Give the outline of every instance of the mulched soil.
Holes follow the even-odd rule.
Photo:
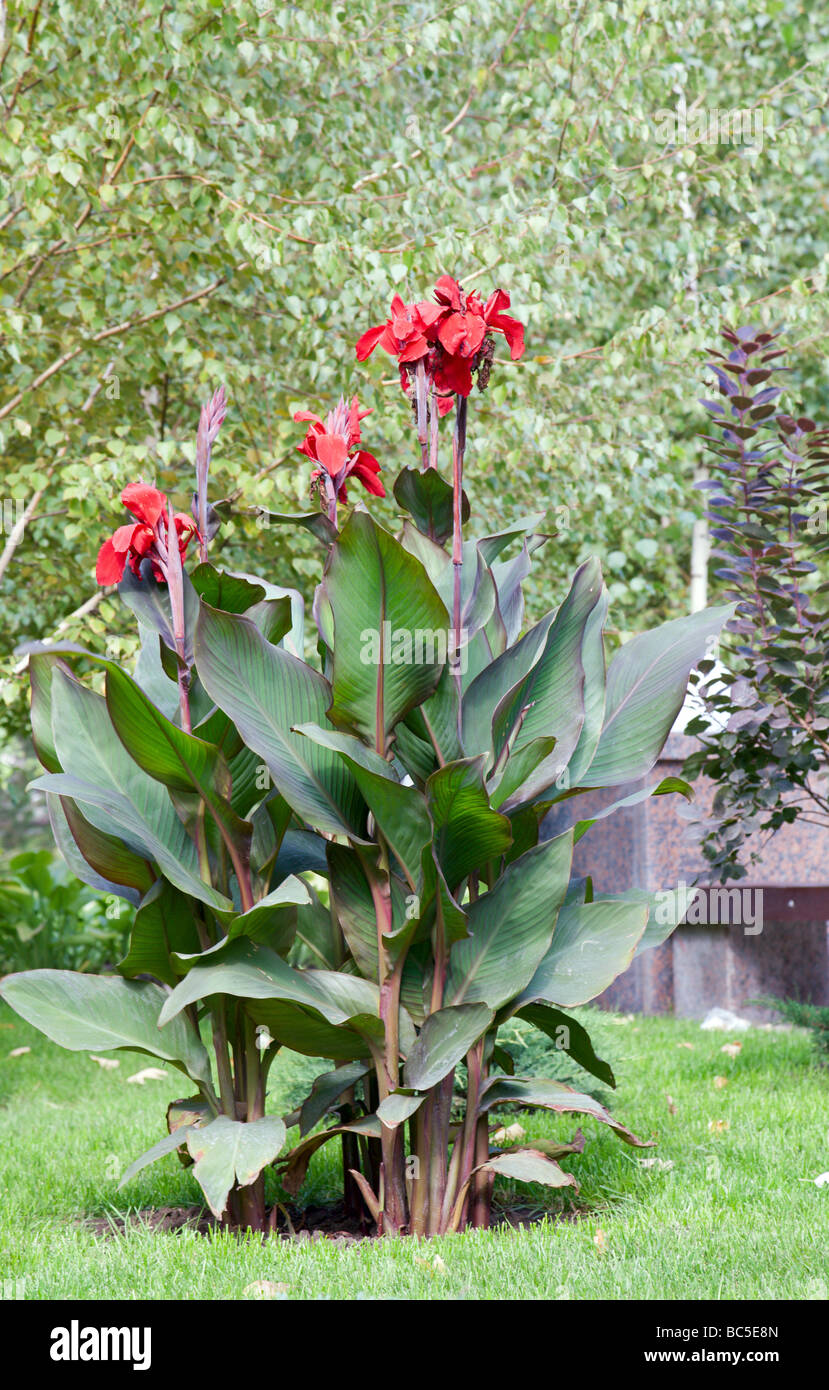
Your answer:
[[[270,1233],[295,1241],[327,1239],[340,1246],[377,1238],[373,1230],[347,1214],[344,1205],[308,1206],[301,1210],[282,1207],[272,1208],[270,1214]],[[126,1216],[115,1214],[85,1218],[76,1223],[80,1229],[93,1231],[98,1237],[109,1238],[126,1234],[128,1230],[148,1229],[157,1234],[175,1234],[187,1229],[206,1236],[220,1229],[220,1225],[210,1213],[199,1206],[142,1209]],[[493,1213],[493,1226],[518,1228],[531,1226],[546,1218],[555,1222],[576,1220],[581,1213],[577,1209],[553,1214],[546,1208],[524,1204],[515,1204],[509,1207],[497,1208]]]

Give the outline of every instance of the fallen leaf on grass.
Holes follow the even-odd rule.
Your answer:
[[[128,1083],[143,1084],[149,1080],[162,1080],[166,1079],[168,1074],[165,1070],[155,1067],[148,1067],[126,1078]]]
[[[721,1052],[733,1058],[737,1057],[742,1049],[742,1044],[736,1040],[735,1042],[724,1044],[720,1049]]]
[[[641,1167],[648,1169],[656,1167],[660,1171],[669,1171],[673,1169],[674,1165],[673,1161],[669,1160],[665,1160],[658,1157],[651,1157],[647,1158],[641,1158],[638,1160]]]
[[[625,1025],[633,1022],[635,1017],[634,1013],[628,1013],[630,1014],[615,1016],[610,1016],[606,1021],[611,1024],[618,1025]]]
[[[670,1094],[666,1093],[667,1108],[671,1115],[676,1115],[678,1112],[678,1108]]]
[[[119,1068],[120,1064],[119,1060],[101,1057],[94,1054],[90,1054],[90,1058],[95,1062],[103,1069],[110,1070]]]
[[[432,1277],[436,1274],[445,1274],[447,1266],[441,1256],[437,1255],[431,1260],[418,1256],[414,1257],[415,1263],[429,1272]]]
[[[821,1188],[825,1186],[829,1186],[829,1172],[824,1172],[816,1177],[814,1180],[815,1185]]]
[[[526,1137],[526,1132],[521,1125],[516,1122],[506,1127],[499,1128],[492,1136],[494,1142],[498,1144],[518,1142]]]
[[[694,1045],[689,1042],[680,1042],[676,1044],[678,1048],[683,1048],[689,1050],[694,1050]]]
[[[28,1046],[21,1046],[10,1051],[8,1055],[11,1057],[18,1057],[31,1052],[31,1048]]]
[[[721,1119],[717,1120],[711,1119],[708,1124],[708,1129],[710,1133],[717,1134],[724,1132],[730,1128],[730,1121]]]
[[[718,1075],[713,1078],[713,1084],[715,1089],[724,1089],[728,1084],[728,1078],[722,1075]]]
[[[605,1235],[602,1229],[599,1229],[595,1232],[593,1240],[598,1253],[605,1253],[607,1248],[607,1244]]]
[[[280,1298],[284,1297],[290,1290],[291,1286],[285,1283],[281,1283],[268,1280],[257,1280],[245,1287],[243,1291],[243,1296],[261,1300]]]

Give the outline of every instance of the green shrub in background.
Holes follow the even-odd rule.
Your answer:
[[[99,972],[113,967],[126,952],[134,913],[129,903],[112,896],[108,898],[75,879],[61,859],[48,851],[17,854],[0,867],[0,975],[20,970],[46,967]]]

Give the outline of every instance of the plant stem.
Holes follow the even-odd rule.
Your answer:
[[[461,630],[461,605],[463,549],[462,522],[463,466],[466,441],[467,417],[467,398],[457,395],[455,427],[453,437],[453,543],[452,558],[454,573],[453,596],[454,661],[458,703],[458,734],[460,739],[462,727],[462,684],[460,664]]]

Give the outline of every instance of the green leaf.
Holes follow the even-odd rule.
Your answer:
[[[521,1182],[530,1183],[534,1182],[553,1187],[573,1186],[579,1188],[573,1175],[562,1170],[556,1162],[537,1149],[521,1149],[495,1156],[479,1167],[478,1171],[486,1171]]]
[[[338,727],[361,736],[382,755],[388,751],[393,727],[434,692],[445,662],[449,627],[448,613],[421,564],[367,514],[353,511],[329,557],[324,586],[333,614],[335,635],[330,720]]]
[[[57,1043],[71,1051],[128,1049],[145,1052],[173,1064],[197,1082],[210,1084],[210,1066],[205,1048],[189,1019],[180,1016],[169,1026],[161,1026],[160,1013],[166,997],[164,990],[154,983],[129,981],[117,976],[105,977],[64,970],[47,969],[8,975],[0,983],[0,994],[17,1013]]]
[[[52,678],[55,667],[55,658],[42,653],[30,655],[28,667],[31,691],[31,721],[33,742],[39,760],[50,773],[58,773],[62,770],[55,747],[52,730],[52,709],[51,700]]]
[[[512,831],[508,818],[492,808],[483,780],[484,757],[448,763],[429,777],[426,788],[427,802],[434,828],[434,851],[450,890],[454,890],[475,869],[483,869],[491,860],[500,858],[512,844]]]
[[[604,643],[604,629],[607,618],[609,603],[607,588],[603,585],[599,599],[589,614],[584,627],[581,651],[581,660],[584,671],[584,722],[577,746],[568,764],[568,778],[570,786],[577,786],[593,758],[600,739],[605,710],[606,678]]]
[[[417,789],[369,771],[347,756],[346,761],[378,827],[401,866],[412,891],[417,891],[423,850],[432,840],[432,826],[424,797]]]
[[[298,514],[285,514],[262,510],[260,514],[265,525],[296,525],[307,530],[325,545],[329,545],[336,540],[338,533],[336,529],[325,514],[320,511]]]
[[[411,1117],[422,1105],[426,1097],[421,1095],[411,1095],[402,1090],[392,1091],[378,1106],[376,1114],[386,1128],[394,1129]]]
[[[79,877],[95,886],[106,885],[105,891],[112,891],[136,904],[154,881],[154,872],[151,864],[128,848],[124,841],[103,831],[86,819],[75,802],[69,797],[59,798],[51,795],[47,797],[52,828],[62,852],[73,870]],[[65,829],[65,835],[59,827],[59,821]]]
[[[410,513],[418,529],[441,545],[453,533],[453,488],[436,469],[429,468],[425,472],[407,467],[399,474],[393,486],[394,496],[400,507]],[[462,498],[462,522],[467,523],[470,513],[469,501],[464,491]]]
[[[604,725],[593,760],[579,782],[586,787],[617,786],[644,777],[654,764],[684,703],[689,673],[707,653],[710,642],[733,615],[733,603],[674,620],[632,638],[615,654],[608,671]]]
[[[404,1073],[406,1087],[424,1091],[429,1090],[453,1070],[471,1048],[484,1034],[492,1021],[493,1015],[492,1009],[487,1004],[473,1003],[447,1007],[437,1011],[426,1018],[416,1041],[407,1058]]]
[[[289,875],[279,886],[257,902],[246,912],[235,917],[227,927],[227,939],[243,936],[253,941],[261,942],[280,955],[285,954],[290,948],[296,934],[297,924],[297,907],[310,905],[311,897],[307,886],[297,877]]]
[[[115,730],[133,760],[147,773],[173,791],[198,794],[207,804],[227,843],[236,848],[246,861],[249,854],[251,827],[234,813],[230,806],[231,776],[225,759],[215,746],[177,727],[158,710],[134,681],[114,664],[106,663],[106,705]]]
[[[154,883],[143,899],[134,920],[127,954],[118,966],[120,973],[129,978],[141,975],[149,975],[174,987],[180,978],[171,960],[173,953],[193,953],[199,950],[199,940],[194,918],[194,902],[161,878]]]
[[[189,1129],[187,1133],[187,1147],[194,1161],[193,1175],[200,1184],[211,1211],[220,1220],[226,1208],[228,1195],[233,1185],[248,1186],[254,1182],[264,1167],[273,1162],[285,1142],[286,1128],[283,1120],[274,1116],[266,1116],[251,1122],[242,1122],[220,1115],[205,1126]]]
[[[191,581],[198,595],[206,601],[211,607],[235,614],[241,614],[265,598],[265,588],[237,574],[215,568],[212,564],[200,563],[191,574]],[[290,625],[290,606],[288,603],[288,621],[285,631]]]
[[[503,771],[490,782],[489,788],[492,804],[510,812],[536,795],[537,788],[531,777],[540,766],[546,762],[556,745],[556,739],[553,735],[535,739],[510,753]]]
[[[598,561],[591,559],[581,566],[575,576],[569,593],[556,614],[538,658],[525,677],[499,704],[493,716],[493,744],[497,755],[513,738],[516,751],[539,738],[552,736],[557,740],[553,753],[534,770],[531,795],[536,795],[552,784],[566,767],[578,744],[584,724],[584,702],[585,674],[581,655],[587,621],[602,596],[602,579]]]
[[[314,1081],[310,1093],[303,1103],[299,1115],[299,1129],[301,1138],[310,1132],[345,1093],[369,1072],[369,1066],[363,1062],[353,1062],[317,1076]]]
[[[355,785],[340,755],[291,730],[308,722],[323,726],[331,689],[321,675],[283,649],[272,646],[246,618],[224,614],[203,603],[196,630],[196,651],[199,674],[212,699],[231,717],[247,745],[264,760],[281,794],[296,813],[319,831],[344,834],[361,831],[361,814]]]
[[[558,911],[567,891],[572,853],[572,836],[570,832],[532,848],[511,864],[489,892],[467,906],[470,938],[456,942],[451,951],[445,996],[449,1003],[483,1002],[497,1009],[526,987],[550,945]]]
[[[478,1113],[486,1113],[495,1107],[505,1104],[517,1104],[525,1108],[539,1107],[562,1113],[582,1113],[611,1127],[625,1142],[638,1147],[650,1146],[649,1142],[639,1140],[626,1127],[615,1121],[604,1107],[591,1096],[577,1092],[572,1088],[561,1083],[540,1078],[496,1077],[485,1084]]]
[[[131,1164],[121,1177],[116,1190],[120,1190],[140,1172],[149,1165],[168,1154],[177,1150],[185,1142],[190,1131],[190,1127],[186,1126],[166,1135]]]
[[[173,884],[221,913],[232,909],[232,903],[200,878],[196,850],[173,806],[167,790],[133,761],[115,732],[104,699],[57,668],[53,676],[52,694],[54,739],[64,773],[44,776],[31,785],[77,801],[85,818],[108,835],[115,829],[137,855],[153,860]]]
[[[640,803],[650,797],[677,793],[683,795],[687,801],[693,800],[694,794],[690,785],[679,777],[667,777],[658,784],[637,791],[601,809],[590,818],[577,822],[574,829],[574,843],[578,842],[583,836],[597,821],[605,818],[619,809]]]
[[[646,904],[627,901],[602,900],[590,903],[570,903],[561,908],[550,946],[521,996],[520,1005],[541,1001],[568,1007],[585,1003],[599,995],[630,964],[637,944],[645,929],[648,910]]]
[[[532,1024],[552,1040],[559,1049],[571,1057],[584,1069],[612,1088],[616,1085],[612,1070],[608,1063],[596,1055],[588,1033],[577,1020],[559,1010],[543,1004],[531,1004],[518,1010],[518,1016]]]

